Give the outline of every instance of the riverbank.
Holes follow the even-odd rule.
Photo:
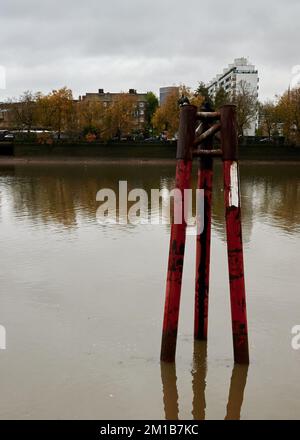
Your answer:
[[[0,169],[9,166],[85,166],[116,165],[133,165],[131,166],[146,165],[152,166],[159,165],[174,165],[176,160],[174,159],[153,159],[131,158],[120,158],[122,159],[104,158],[78,157],[79,158],[69,157],[29,157],[25,158],[8,156],[4,156],[0,158]],[[275,159],[277,160],[271,159],[240,159],[240,163],[255,164],[260,165],[281,163],[281,165],[285,164],[292,165],[299,165],[300,159],[292,161],[293,160]],[[195,160],[194,164],[196,164]]]
[[[110,161],[110,163],[121,160],[135,161],[137,163],[143,161],[157,163],[162,160],[174,161],[176,154],[176,142],[164,143],[110,143],[106,144],[100,143],[80,143],[72,144],[63,142],[50,145],[31,143],[20,143],[16,142],[9,145],[0,144],[0,162],[7,162],[9,156],[14,160],[20,160],[25,163],[39,161],[56,161],[67,163],[71,163],[79,161],[84,162],[99,162]],[[300,161],[300,147],[296,147],[281,145],[276,145],[255,144],[251,145],[239,145],[239,158],[242,160],[256,160],[269,161],[271,160]]]
[[[22,157],[4,156],[0,158],[0,166],[21,165],[64,165],[68,166],[79,165],[98,165],[103,164],[116,165],[121,163],[134,165],[143,164],[155,165],[162,164],[174,164],[175,158],[171,159],[163,158],[159,159],[125,158],[113,159],[115,158],[95,157],[26,157]]]

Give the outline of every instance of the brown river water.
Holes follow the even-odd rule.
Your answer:
[[[300,164],[241,162],[241,185],[245,267],[250,349],[250,366],[233,366],[228,276],[226,250],[221,165],[215,167],[208,344],[193,341],[193,312],[195,265],[195,236],[187,236],[176,365],[161,365],[159,359],[169,241],[169,225],[101,225],[96,218],[96,192],[103,187],[117,189],[119,180],[128,180],[128,188],[173,188],[175,167],[168,163],[153,164],[121,162],[94,166],[22,165],[2,167],[0,171],[0,324],[6,328],[6,350],[0,350],[0,419],[165,419],[223,419],[300,418],[300,351],[292,348],[292,328],[300,322]]]

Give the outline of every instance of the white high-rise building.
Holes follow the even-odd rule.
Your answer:
[[[238,93],[240,87],[245,87],[258,98],[259,81],[257,68],[248,62],[247,58],[236,58],[233,63],[228,65],[228,67],[224,68],[222,73],[217,75],[216,77],[211,80],[207,86],[209,95],[213,98],[218,90],[222,87],[227,92],[233,94]],[[257,125],[256,117],[251,123],[251,126],[245,131],[244,135],[249,136],[254,136]]]

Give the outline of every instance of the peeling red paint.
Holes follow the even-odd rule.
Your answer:
[[[196,250],[196,269],[195,292],[195,303],[194,326],[194,335],[195,339],[203,340],[207,340],[208,320],[209,284],[210,262],[211,223],[212,188],[213,172],[213,163],[212,158],[201,158],[200,166],[198,170],[198,183],[197,187],[204,190],[204,225],[202,233],[197,235]]]
[[[170,249],[168,267],[166,293],[162,341],[161,356],[161,360],[169,362],[173,362],[175,358],[177,333],[180,301],[182,278],[186,232],[186,224],[183,213],[184,205],[184,189],[190,188],[191,173],[192,167],[192,161],[178,160],[176,171],[176,188],[181,189],[182,199],[181,207],[182,209],[182,218],[183,220],[181,224],[172,224],[171,228]]]
[[[233,161],[229,160],[225,160],[223,164],[224,174],[224,187],[225,209],[226,222],[227,244],[231,305],[232,327],[233,336],[234,358],[236,363],[249,363],[248,342],[247,317],[246,308],[245,288],[243,255],[242,238],[241,215],[241,210],[239,196],[239,187],[238,190],[238,206],[230,205],[230,200],[231,184],[232,180],[230,175]],[[236,183],[239,185],[239,181]]]
[[[184,256],[186,233],[186,225],[184,217],[184,190],[190,188],[192,167],[192,156],[200,156],[200,167],[198,171],[198,189],[204,189],[204,226],[201,234],[197,235],[194,332],[195,339],[207,339],[208,320],[209,284],[210,261],[211,219],[213,164],[213,157],[218,150],[212,150],[212,139],[205,137],[201,149],[193,152],[193,147],[195,139],[195,127],[196,107],[189,105],[181,107],[179,133],[179,139],[177,149],[176,187],[181,190],[181,199],[173,200],[180,212],[182,220],[181,224],[173,223],[171,227],[171,233],[163,328],[161,355],[161,361],[173,362],[175,357]],[[237,128],[236,109],[234,105],[225,105],[220,108],[221,130],[221,147],[224,175],[224,188],[228,260],[232,324],[234,355],[235,362],[249,364],[249,357],[247,321],[245,290],[242,240],[241,214],[237,154]],[[203,123],[203,128],[209,131],[209,125]]]

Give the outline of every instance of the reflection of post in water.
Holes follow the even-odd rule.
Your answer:
[[[194,420],[205,420],[205,415],[206,404],[205,397],[206,378],[207,368],[207,342],[205,341],[194,340],[194,349],[193,364],[192,377],[193,399],[193,403],[192,414]]]
[[[240,420],[240,415],[247,378],[248,369],[248,365],[235,364],[233,368],[232,373],[229,394],[227,408],[227,412],[225,420]]]
[[[161,362],[161,374],[163,393],[163,397],[165,416],[165,420],[178,420],[179,415],[178,400],[177,380],[175,363],[171,363]]]

